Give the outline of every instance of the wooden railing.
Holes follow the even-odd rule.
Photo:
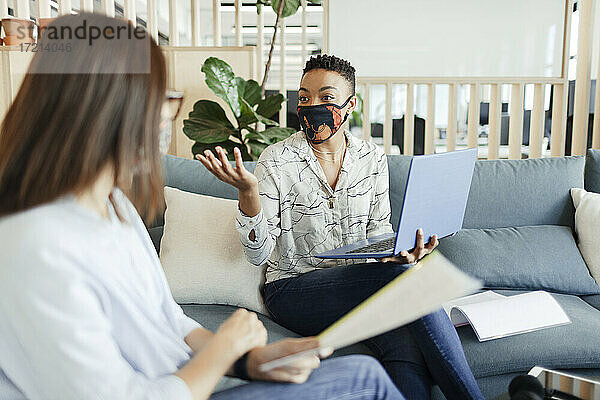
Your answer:
[[[508,158],[522,158],[524,99],[524,85],[533,85],[533,107],[531,111],[528,157],[537,158],[548,154],[543,151],[545,115],[544,99],[547,89],[552,86],[550,156],[564,155],[567,112],[568,82],[568,68],[571,12],[574,0],[566,0],[562,73],[560,78],[525,78],[413,77],[357,78],[363,95],[363,138],[371,140],[371,127],[369,110],[371,85],[384,85],[386,94],[383,136],[383,146],[387,154],[392,151],[392,96],[394,85],[406,85],[406,106],[404,112],[404,126],[403,149],[406,154],[414,154],[414,94],[416,85],[427,85],[427,109],[425,117],[424,152],[428,154],[440,149],[435,127],[436,91],[439,85],[448,85],[449,91],[445,150],[450,151],[458,148],[457,113],[458,102],[457,94],[459,85],[469,85],[470,95],[467,126],[466,147],[479,147],[479,109],[481,88],[489,85],[489,127],[486,159],[500,158],[501,107],[501,91],[503,85],[510,85],[510,115],[508,149]],[[580,19],[578,37],[577,75],[574,98],[574,112],[572,154],[584,154],[587,143],[592,32],[593,0],[579,0]],[[15,17],[26,18],[51,17],[51,0],[37,0],[37,10],[29,10],[29,0],[15,0]],[[281,19],[278,33],[280,76],[279,89],[283,94],[288,89],[296,89],[286,87],[286,19]],[[257,32],[255,78],[261,81],[264,62],[264,14],[257,14],[256,26]],[[201,45],[200,0],[189,0],[191,8],[191,30],[192,46]],[[177,1],[171,0],[169,4],[169,46],[179,46],[179,39],[177,17]],[[222,39],[221,12],[221,0],[213,0],[213,28],[214,46],[221,46]],[[146,26],[152,36],[158,38],[158,13],[157,0],[148,0]],[[235,14],[235,46],[243,46],[242,19],[241,15],[242,1],[234,0]],[[307,58],[307,27],[306,18],[307,0],[301,0],[301,23],[302,60]],[[135,0],[121,0],[124,17],[136,26],[138,20]],[[600,101],[596,101],[593,125],[593,147],[600,148]],[[329,0],[323,0],[323,51],[328,51],[328,24]],[[116,10],[115,0],[102,0],[101,12],[114,17]],[[57,0],[59,15],[75,12],[70,0]],[[93,11],[93,0],[81,0],[81,10]],[[285,125],[287,112],[285,102],[279,115],[280,124]],[[0,0],[0,13],[7,16],[8,10],[7,0]],[[600,99],[600,85],[596,85],[596,99]]]
[[[457,109],[457,89],[459,85],[467,85],[469,89],[468,115],[465,146],[470,148],[479,147],[479,139],[481,88],[489,84],[489,126],[486,158],[491,159],[499,158],[501,123],[501,89],[504,84],[510,87],[509,113],[510,121],[508,132],[508,159],[518,159],[523,157],[523,149],[524,91],[525,85],[533,84],[533,107],[531,111],[528,157],[538,158],[543,156],[542,145],[544,141],[545,119],[545,109],[544,104],[546,87],[552,84],[553,90],[552,120],[551,135],[551,156],[564,155],[566,111],[566,98],[565,91],[569,84],[562,78],[542,78],[534,79],[512,78],[479,79],[467,78],[434,78],[430,77],[418,78],[359,78],[358,82],[363,101],[362,112],[363,128],[363,138],[367,140],[371,139],[370,103],[370,92],[373,85],[385,85],[385,116],[383,126],[383,145],[386,153],[392,153],[392,96],[393,86],[404,85],[406,96],[403,116],[404,122],[403,146],[404,154],[414,155],[415,128],[414,123],[414,94],[416,85],[425,85],[427,89],[427,105],[425,118],[424,143],[424,154],[431,154],[440,149],[436,142],[440,140],[435,136],[437,131],[435,126],[436,90],[439,85],[448,85],[448,103],[445,151],[452,151],[458,148]]]

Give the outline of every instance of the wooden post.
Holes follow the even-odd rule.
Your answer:
[[[15,16],[18,18],[29,20],[31,17],[30,13],[29,0],[14,0],[15,11]]]
[[[0,18],[4,18],[8,16],[8,4],[7,0],[0,0]]]
[[[49,18],[51,15],[51,9],[49,0],[38,0],[36,1],[37,5],[37,18],[38,24],[40,18]],[[0,0],[0,4],[1,2],[6,0]],[[0,15],[1,18],[3,16],[1,15]],[[4,13],[4,11],[1,12]]]
[[[81,0],[80,4],[81,6],[81,11],[85,12],[89,12],[91,13],[94,11],[93,8],[94,3],[93,0]]]
[[[393,133],[392,128],[393,123],[392,118],[392,83],[387,81],[386,86],[385,109],[385,116],[383,136],[384,148],[385,154],[391,154],[392,141],[392,137]]]
[[[221,36],[221,13],[220,8],[221,4],[221,0],[213,0],[213,28],[214,46],[218,47],[222,45]]]
[[[414,84],[408,83],[406,87],[406,109],[405,113],[404,120],[403,154],[408,155],[414,155]]]
[[[243,42],[242,41],[242,28],[241,5],[241,1],[239,0],[234,0],[235,14],[235,42],[238,47],[242,46]]]
[[[480,86],[477,82],[470,85],[470,95],[468,113],[467,144],[469,148],[476,148],[478,145],[478,135],[480,119]]]
[[[524,86],[521,82],[516,84],[512,84],[511,89],[510,115],[509,132],[509,159],[521,159],[521,149],[523,138],[523,108]]]
[[[261,9],[260,13],[257,14],[257,65],[257,78],[258,82],[262,82],[264,71],[264,9]]]
[[[529,158],[540,158],[543,153],[542,144],[543,146],[545,117],[544,102],[545,85],[539,83],[534,85],[534,100],[533,108],[531,112],[529,147]]]
[[[307,9],[306,11],[307,5],[307,0],[301,0],[302,13],[301,28],[301,47],[302,67],[307,60]]]
[[[169,46],[179,46],[179,35],[177,21],[177,0],[169,0]]]
[[[323,0],[322,3],[323,10],[322,33],[323,49],[323,53],[328,54],[329,52],[329,0]]]
[[[102,7],[102,12],[109,17],[114,18],[115,14],[115,5],[114,0],[102,0],[102,4],[101,9]],[[156,1],[154,0],[148,0],[150,4],[150,1]],[[155,8],[156,10],[156,5]]]
[[[456,149],[457,131],[457,97],[456,84],[450,82],[449,87],[448,110],[448,121],[446,134],[447,146],[447,151],[453,151]]]
[[[577,64],[574,100],[572,143],[571,151],[572,155],[584,155],[586,151],[588,131],[589,106],[590,84],[591,54],[593,23],[594,0],[578,0],[579,18]]]
[[[192,46],[201,46],[201,20],[200,16],[201,4],[200,0],[191,0],[191,12],[192,34]],[[147,0],[149,5],[151,0]],[[153,0],[151,1],[157,1]]]
[[[501,86],[498,84],[492,84],[490,92],[489,115],[488,149],[488,159],[497,159],[499,156],[500,136],[501,130]]]
[[[595,92],[594,117],[593,123],[593,127],[592,148],[595,149],[600,149],[600,61],[599,63],[598,76],[597,76]]]
[[[434,135],[435,129],[435,84],[427,84],[428,91],[427,108],[427,118],[425,123],[425,127],[424,154],[435,154],[435,139]]]
[[[565,141],[566,131],[564,127],[563,121],[566,121],[566,107],[564,106],[566,103],[566,93],[568,86],[567,84],[553,84],[553,92],[551,124],[551,156],[556,157],[563,156],[565,152]]]
[[[281,127],[286,127],[287,123],[287,102],[286,79],[286,59],[285,55],[286,51],[285,40],[286,40],[285,29],[286,25],[285,18],[280,18],[280,28],[279,26],[280,33],[279,37],[280,43],[280,91],[283,95],[285,99],[280,110],[279,115],[279,122]]]
[[[71,0],[59,0],[59,15],[70,15],[72,12],[72,5]]]
[[[371,135],[370,112],[370,86],[367,82],[363,87],[364,89],[363,93],[362,118],[363,140],[370,141],[371,139]]]
[[[124,17],[125,19],[130,21],[134,27],[137,26],[136,15],[136,5],[135,0],[123,0],[124,2]],[[174,3],[174,0],[171,0],[170,3]]]

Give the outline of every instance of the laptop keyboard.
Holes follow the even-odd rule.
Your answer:
[[[388,239],[378,242],[347,252],[347,254],[362,253],[377,253],[382,252],[388,250],[393,250],[395,245],[396,237],[392,237]]]

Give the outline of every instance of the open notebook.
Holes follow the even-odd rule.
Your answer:
[[[552,295],[544,291],[537,291],[511,296],[504,296],[491,291],[481,293],[461,298],[445,303],[443,307],[455,326],[471,325],[480,342],[485,341],[571,323],[570,319]]]
[[[458,269],[438,252],[436,251],[399,276],[318,335],[322,348],[328,348],[338,349],[353,344],[412,322],[425,315],[440,308],[444,302],[472,293],[479,288],[481,282],[470,277]],[[309,354],[318,354],[319,348],[284,357],[261,365],[260,370],[267,371],[288,364],[300,357],[304,357]]]

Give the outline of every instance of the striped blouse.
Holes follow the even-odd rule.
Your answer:
[[[271,282],[279,279],[296,276],[313,270],[366,261],[362,260],[322,260],[312,255],[380,234],[393,232],[390,219],[388,168],[385,154],[374,144],[360,140],[345,132],[348,142],[346,153],[335,190],[331,188],[321,167],[306,139],[304,133],[300,131],[283,141],[268,147],[261,155],[256,165],[255,174],[258,180],[262,209],[258,215],[249,218],[240,211],[236,225],[247,259],[254,265],[267,264],[266,281]],[[255,233],[254,241],[249,238],[252,229]]]

